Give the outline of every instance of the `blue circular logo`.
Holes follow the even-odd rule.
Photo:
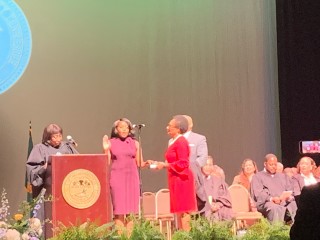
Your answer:
[[[26,18],[22,11],[16,3],[12,0],[0,0],[0,94],[4,92],[14,85],[19,79],[22,75],[26,68],[30,60],[32,43],[30,27]]]

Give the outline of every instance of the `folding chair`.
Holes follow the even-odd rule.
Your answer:
[[[261,219],[263,215],[259,212],[252,212],[251,209],[250,199],[250,195],[247,189],[243,186],[239,184],[234,184],[228,187],[228,189],[230,193],[232,202],[232,209],[234,213],[235,223],[235,232],[244,228],[247,226],[247,221],[249,220],[256,221]]]
[[[169,189],[160,189],[156,194],[156,219],[159,221],[160,231],[163,232],[163,223],[166,223],[166,228],[167,240],[171,240],[172,232],[172,223],[174,220],[174,214],[170,212],[170,194]]]
[[[155,197],[155,193],[151,192],[143,192],[142,197],[143,215],[143,216],[145,219],[150,221],[153,222],[156,220],[156,208]]]

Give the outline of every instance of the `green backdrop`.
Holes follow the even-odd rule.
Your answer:
[[[65,135],[72,135],[79,145],[78,150],[82,153],[102,153],[102,137],[105,133],[110,134],[112,123],[122,117],[127,117],[134,123],[143,123],[147,125],[142,131],[142,146],[145,159],[163,160],[168,138],[165,127],[174,114],[187,114],[192,116],[194,121],[194,131],[206,135],[208,141],[209,153],[224,170],[229,184],[238,172],[243,159],[249,157],[257,161],[261,170],[264,155],[270,152],[280,153],[277,68],[275,2],[270,0],[123,0],[116,1],[102,0],[58,0],[52,1],[16,0],[29,20],[33,39],[33,50],[29,66],[20,80],[11,88],[0,96],[0,187],[7,188],[9,201],[14,208],[25,196],[24,186],[25,166],[27,151],[29,121],[32,121],[34,143],[40,142],[43,129],[49,123],[57,123],[63,127]],[[153,172],[143,170],[143,190],[154,191],[167,186],[165,171]]]

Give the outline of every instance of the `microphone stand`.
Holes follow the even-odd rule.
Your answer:
[[[142,170],[141,172],[142,164],[142,158],[141,137],[141,131],[142,127],[143,126],[139,125],[135,127],[138,129],[137,134],[139,145],[138,153],[139,157],[139,181],[140,185],[139,186],[140,190],[139,205],[139,218],[142,219],[143,215],[143,202],[142,185]]]

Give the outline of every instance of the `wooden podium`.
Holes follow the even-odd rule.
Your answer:
[[[109,180],[109,169],[107,155],[103,154],[80,154],[78,155],[57,155],[51,156],[48,164],[45,183],[46,193],[46,198],[52,197],[52,201],[45,201],[45,219],[48,219],[52,222],[45,224],[45,238],[51,238],[54,234],[54,228],[58,227],[60,222],[66,226],[75,225],[90,221],[100,225],[111,221],[111,206]]]

